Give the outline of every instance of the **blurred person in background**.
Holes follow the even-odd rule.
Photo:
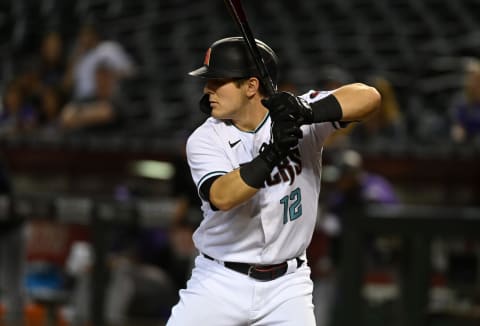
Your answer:
[[[48,87],[43,90],[40,100],[39,107],[39,117],[38,129],[42,135],[47,136],[54,136],[58,135],[59,129],[59,121],[61,109],[64,102],[64,98],[61,91],[54,87]]]
[[[137,318],[144,317],[161,320],[167,318],[173,305],[178,299],[178,290],[185,287],[193,266],[193,261],[197,253],[192,240],[193,232],[200,222],[202,217],[198,202],[200,201],[186,161],[185,153],[180,153],[171,158],[175,171],[171,180],[170,196],[174,206],[171,216],[164,216],[168,224],[145,226],[138,224],[119,225],[109,231],[111,240],[108,259],[109,273],[105,301],[105,319],[107,324],[112,326],[127,325]],[[72,251],[67,265],[69,273],[75,278],[76,285],[70,310],[76,325],[83,325],[90,317],[89,305],[91,292],[89,281],[92,265],[90,250],[85,244],[79,244]],[[122,187],[121,195],[116,199],[123,201],[135,198],[135,190]]]
[[[37,72],[38,72],[40,81],[47,87],[54,87],[66,91],[65,86],[66,61],[64,47],[64,42],[59,32],[57,31],[49,31],[43,36],[39,51],[39,58],[37,66]]]
[[[61,110],[59,125],[62,130],[67,131],[90,130],[90,131],[109,130],[112,128],[118,128],[126,114],[128,107],[127,102],[119,90],[117,80],[118,77],[115,70],[108,61],[97,62],[95,70],[95,76],[94,91],[90,97],[85,97],[81,99],[75,99],[67,103]]]
[[[26,58],[20,61],[20,71],[17,76],[17,78],[22,86],[27,96],[37,102],[46,88],[54,87],[63,92],[66,91],[64,82],[66,69],[64,50],[64,43],[62,37],[58,31],[52,30],[46,32],[41,38],[37,49]]]
[[[136,259],[133,263],[139,266],[148,266],[157,270],[160,275],[164,273],[164,279],[168,282],[169,286],[157,284],[157,291],[150,296],[142,295],[141,291],[137,291],[139,295],[133,295],[130,301],[130,313],[143,315],[155,313],[155,317],[165,319],[169,316],[171,307],[178,301],[178,289],[185,289],[194,264],[194,260],[198,253],[192,239],[193,232],[202,220],[202,216],[199,204],[200,200],[187,163],[185,153],[180,153],[173,157],[172,164],[175,170],[171,183],[171,199],[174,203],[174,208],[172,216],[167,216],[170,222],[167,226],[149,227],[142,228],[139,232],[135,255]],[[134,282],[134,288],[140,289],[143,282],[138,276]]]
[[[339,253],[341,241],[343,220],[350,210],[356,207],[358,211],[367,204],[375,203],[380,204],[400,204],[400,199],[394,187],[387,179],[380,175],[366,171],[363,166],[362,156],[356,151],[348,149],[346,150],[334,150],[329,152],[330,164],[325,166],[323,178],[324,186],[328,188],[326,197],[321,200],[318,220],[311,244],[306,252],[311,263],[312,275],[314,282],[314,297],[316,321],[318,326],[329,325],[333,313],[332,309],[335,301],[336,275],[336,270],[341,259]],[[389,266],[393,250],[390,245],[391,239],[385,238],[375,238],[370,241],[367,255],[373,269]]]
[[[454,98],[450,107],[451,122],[451,138],[453,142],[458,143],[474,142],[480,145],[480,60],[476,59],[472,59],[466,62],[464,76],[463,92]]]
[[[332,163],[336,170],[337,176],[333,177],[331,181],[331,188],[325,204],[325,211],[328,218],[334,218],[338,220],[338,228],[336,232],[340,236],[342,221],[342,217],[346,211],[355,206],[362,207],[369,204],[399,204],[401,200],[393,184],[387,179],[381,175],[365,170],[363,163],[363,159],[359,153],[353,150],[346,150],[334,151],[332,154]],[[326,222],[333,224],[327,218]],[[335,253],[334,256],[339,256]],[[332,229],[328,227],[325,229]]]
[[[74,47],[73,52],[69,60],[65,82],[68,87],[70,88],[73,100],[83,100],[96,96],[97,71],[100,63],[109,67],[114,75],[115,80],[119,80],[133,75],[135,70],[133,61],[121,45],[116,42],[102,39],[98,27],[93,23],[87,23],[80,27]]]
[[[13,217],[12,213],[12,209],[8,209],[9,205],[3,205],[7,203],[13,193],[12,184],[6,167],[0,156],[0,200],[3,207],[0,213],[0,312],[4,310],[3,321],[0,313],[0,325],[11,326],[18,326],[22,324],[25,302],[24,279],[25,274],[26,260],[24,229],[24,224],[23,220]]]
[[[191,175],[185,152],[181,155],[178,155],[173,162],[175,167],[175,175],[173,181],[173,195],[177,202],[172,224],[169,233],[172,249],[177,261],[177,271],[172,270],[172,276],[176,281],[177,289],[185,288],[194,264],[194,259],[197,254],[197,251],[194,245],[192,237],[194,230],[200,225],[202,218],[202,213],[200,209],[201,201]]]
[[[28,101],[24,94],[24,92],[18,80],[13,80],[7,84],[6,88],[3,94],[2,105],[0,112],[0,135],[13,135],[30,131],[36,127],[38,123],[38,113],[34,105]]]
[[[64,82],[66,70],[66,64],[64,52],[64,43],[61,35],[58,31],[52,30],[46,32],[41,38],[37,50],[28,57],[20,62],[22,68],[17,78],[21,81],[23,86],[32,97],[37,96],[42,93],[44,88],[49,87],[55,87],[60,89],[64,89]]]
[[[66,83],[66,62],[64,41],[60,33],[54,29],[46,32],[41,41],[39,49],[39,58],[35,68],[40,84],[40,89],[38,93],[38,109],[39,121],[38,126],[44,134],[51,135],[55,135],[58,130],[58,125],[59,113],[65,102],[68,91]]]
[[[349,136],[350,143],[354,145],[371,145],[375,143],[382,142],[391,146],[393,142],[397,143],[405,140],[406,136],[406,131],[404,119],[394,88],[389,80],[382,76],[373,76],[371,83],[380,93],[382,97],[381,109],[376,112],[367,120],[364,123],[353,126]]]
[[[66,90],[64,86],[65,66],[63,51],[63,41],[60,34],[56,31],[49,31],[41,39],[38,50],[29,57],[20,61],[20,71],[8,85],[4,95],[3,109],[0,113],[0,125],[1,133],[6,134],[19,133],[23,134],[47,126],[47,130],[52,128],[56,123],[59,108],[63,105]]]
[[[332,158],[332,164],[336,169],[337,176],[333,178],[333,183],[334,189],[329,193],[329,197],[327,202],[328,210],[334,212],[344,207],[346,203],[351,202],[347,199],[352,197],[354,203],[360,201],[366,203],[398,204],[400,200],[393,185],[384,177],[378,174],[366,171],[363,165],[363,159],[359,153],[353,150],[341,150],[339,151],[334,151],[330,154]]]
[[[450,129],[450,135],[451,139],[454,144],[463,145],[458,147],[465,148],[473,145],[478,148],[480,145],[480,60],[476,58],[469,58],[464,62],[463,79],[463,84],[460,93],[455,95],[451,102],[449,110],[451,124]],[[447,240],[437,237],[434,243],[434,252],[437,262],[434,266],[437,272],[443,273],[447,276],[448,284],[455,286],[475,289],[473,301],[478,305],[480,294],[479,286],[480,278],[480,242],[476,239],[468,239],[456,238]],[[470,299],[466,296],[466,302]]]

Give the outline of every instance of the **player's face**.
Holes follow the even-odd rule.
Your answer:
[[[242,84],[239,85],[237,81],[233,79],[208,79],[204,89],[204,93],[209,95],[209,101],[212,109],[211,114],[214,117],[218,119],[230,119],[235,120],[238,115],[239,115],[242,108],[247,102],[247,98],[245,94],[244,85]]]

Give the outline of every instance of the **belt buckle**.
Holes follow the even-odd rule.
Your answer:
[[[250,265],[248,270],[247,273],[247,274],[250,278],[252,273],[255,269],[257,267],[254,265]]]
[[[266,281],[272,280],[276,278],[278,277],[272,277],[272,275],[275,275],[276,271],[275,269],[262,271],[264,270],[258,270],[259,265],[250,265],[248,269],[247,274],[248,276],[257,280]],[[262,266],[261,264],[260,267]],[[269,276],[264,276],[267,275]]]

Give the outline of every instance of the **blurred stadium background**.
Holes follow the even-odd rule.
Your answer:
[[[197,108],[202,88],[201,82],[186,75],[203,61],[204,51],[215,39],[238,34],[221,1],[153,0],[0,0],[0,168],[5,180],[0,199],[0,253],[17,253],[0,260],[0,275],[4,281],[20,270],[24,303],[21,314],[29,325],[160,325],[166,319],[195,254],[188,239],[199,216],[184,159],[184,143],[190,132],[206,118]],[[319,325],[480,325],[480,243],[480,76],[480,2],[476,0],[345,0],[243,1],[254,35],[274,48],[281,60],[280,87],[300,94],[312,88],[324,89],[355,81],[370,83],[382,90],[385,116],[372,119],[365,129],[354,125],[328,142],[324,154],[325,165],[318,226],[310,250],[312,270],[318,296]],[[82,128],[67,128],[59,122],[67,104],[78,101],[72,88],[60,84],[71,66],[82,25],[94,25],[103,40],[115,41],[130,56],[135,71],[114,85],[121,99],[110,97],[119,119]],[[49,31],[60,35],[60,80],[53,86],[41,64],[41,44]],[[380,178],[388,185],[345,191],[344,184],[366,174]],[[468,83],[474,84],[470,122],[456,112],[456,104],[466,96]],[[5,323],[14,315],[8,305],[13,287],[0,292],[0,313]],[[11,84],[17,87],[23,115],[15,116],[7,99]],[[52,114],[47,113],[44,94],[53,89],[58,98]],[[348,200],[338,206],[338,196]],[[385,195],[394,192],[395,200]]]

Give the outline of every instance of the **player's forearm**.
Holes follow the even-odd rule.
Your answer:
[[[262,100],[262,104],[269,109],[272,121],[288,121],[295,118],[297,123],[302,124],[345,121],[359,121],[366,117],[379,107],[381,98],[379,92],[374,88],[361,83],[352,83],[336,89],[332,94],[310,103],[301,98],[285,92],[280,92]]]
[[[273,142],[268,143],[263,143],[258,155],[249,162],[244,164],[238,169],[219,177],[214,176],[204,181],[200,187],[199,191],[203,199],[208,200],[213,208],[225,211],[233,208],[245,202],[255,195],[260,188],[264,185],[265,181],[270,175],[273,168],[277,165],[287,156],[291,149],[298,144],[298,139],[302,134],[299,126],[297,126],[295,120],[290,123],[278,124],[272,125],[271,131]]]
[[[239,169],[237,169],[216,179],[213,183],[210,189],[210,201],[217,209],[224,211],[229,210],[245,202],[252,197],[258,192],[258,189],[247,185],[243,180],[240,175]]]
[[[365,118],[379,108],[381,100],[381,97],[378,91],[374,88],[361,83],[355,83],[343,86],[334,91],[333,94],[339,103],[342,109],[342,116],[341,121],[359,121]]]

